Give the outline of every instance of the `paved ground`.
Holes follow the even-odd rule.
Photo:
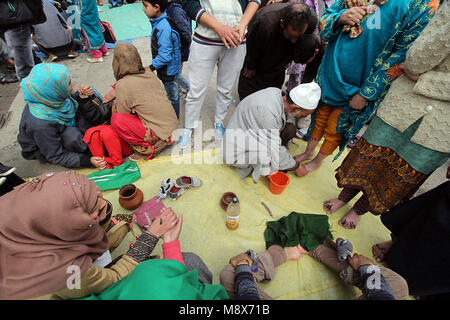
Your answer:
[[[61,171],[66,169],[62,167],[49,164],[43,164],[36,160],[31,161],[23,159],[20,153],[20,147],[17,142],[18,127],[22,111],[25,104],[18,84],[0,86],[0,112],[11,111],[9,122],[0,130],[0,162],[17,168],[16,173],[23,177],[35,176],[48,171]],[[67,65],[73,82],[76,87],[86,84],[93,86],[102,93],[109,91],[110,85],[115,82],[112,70],[112,55],[105,57],[105,62],[100,64],[91,64],[86,61],[87,53],[82,53],[78,58],[71,60],[62,58],[55,62]],[[181,151],[175,146],[166,149],[162,154],[165,155],[185,153],[202,148],[213,148],[218,145],[214,138],[213,122],[216,90],[215,85],[216,78],[215,74],[210,83],[201,115],[202,125],[202,131],[194,133],[195,147]],[[425,183],[417,193],[422,193],[442,183],[445,179],[446,168],[450,165],[450,160],[446,165],[436,171]],[[141,55],[144,65],[148,65],[152,62],[149,48],[150,38],[132,40]],[[225,124],[233,112],[238,99],[236,85],[233,93],[234,101],[230,108]],[[184,121],[184,96],[182,96],[181,106],[182,114],[177,127],[181,128]],[[183,74],[187,77],[187,65],[183,70]],[[329,179],[334,179],[332,174]]]

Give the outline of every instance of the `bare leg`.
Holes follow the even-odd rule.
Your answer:
[[[305,176],[311,172],[318,169],[321,166],[322,162],[329,156],[319,152],[313,161],[312,161],[300,166],[297,170],[296,173],[297,176],[301,177]]]
[[[301,153],[301,154],[294,156],[294,158],[297,162],[301,162],[305,160],[309,160],[313,159],[313,157],[315,149],[319,142],[320,141],[312,138],[311,138],[308,143],[305,152]]]
[[[354,209],[351,209],[339,222],[340,225],[347,229],[355,229],[357,225],[359,219],[359,215],[356,213]]]
[[[323,203],[323,208],[324,210],[327,214],[331,214],[335,212],[347,203],[337,198],[334,199],[328,200]]]
[[[385,242],[377,244],[376,244],[372,247],[372,251],[374,259],[378,262],[383,262],[385,259],[386,254],[387,254],[392,246],[393,243],[392,240],[390,240]]]
[[[69,26],[66,30],[70,35],[72,40],[72,44],[68,51],[67,57],[69,58],[73,58],[79,55],[75,52],[74,53],[75,43],[74,41],[72,29]]]

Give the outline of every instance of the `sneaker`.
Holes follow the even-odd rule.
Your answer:
[[[190,139],[192,132],[192,130],[188,129],[183,129],[183,131],[180,136],[178,140],[178,147],[182,149],[185,148],[190,145]]]
[[[109,51],[105,53],[104,52],[103,56],[109,56],[110,55],[110,51]]]
[[[67,57],[73,59],[71,58],[75,58],[78,57],[78,53],[73,51],[69,51],[71,52],[68,52]]]
[[[17,168],[13,167],[6,166],[0,163],[0,177],[5,177],[14,172],[16,169]]]
[[[103,58],[104,57],[99,57],[101,58],[87,58],[87,61],[91,63],[100,63],[104,61]]]
[[[223,139],[223,137],[225,133],[226,129],[223,125],[222,123],[214,123],[216,137],[219,139]]]

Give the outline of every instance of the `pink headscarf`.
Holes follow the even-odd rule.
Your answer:
[[[59,291],[67,286],[67,279],[73,274],[68,272],[68,266],[79,266],[82,277],[95,260],[109,248],[109,243],[105,231],[89,214],[96,209],[98,198],[101,194],[97,185],[86,177],[73,171],[44,174],[21,185],[0,198],[0,299],[28,299]]]

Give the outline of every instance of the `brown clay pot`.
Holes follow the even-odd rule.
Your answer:
[[[223,210],[224,209],[226,211],[228,207],[228,205],[233,201],[231,200],[235,197],[237,198],[236,194],[235,194],[232,192],[228,192],[224,193],[221,199],[220,204]],[[238,202],[239,204],[239,200],[238,198]]]
[[[121,206],[125,209],[129,210],[133,210],[137,208],[142,204],[143,200],[143,195],[142,191],[133,184],[127,184],[123,186],[122,186],[119,191],[119,202]]]

